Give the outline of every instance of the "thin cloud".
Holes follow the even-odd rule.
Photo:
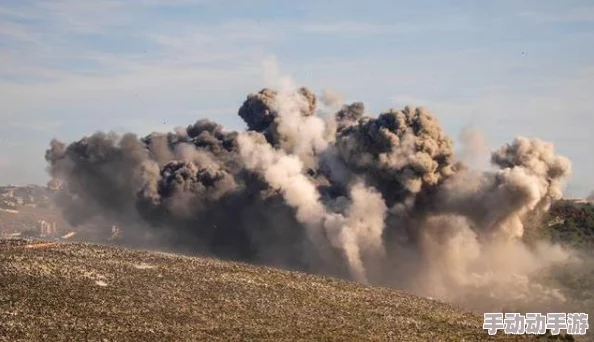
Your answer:
[[[24,25],[8,21],[0,21],[0,36],[4,42],[9,41],[7,40],[27,43],[40,44],[40,40],[34,36],[28,28]]]
[[[362,22],[349,21],[347,22],[323,23],[313,23],[304,25],[300,28],[303,32],[315,34],[384,34],[398,31],[397,27],[390,25],[381,25]]]
[[[361,21],[342,21],[314,22],[298,25],[298,30],[304,33],[313,34],[342,35],[385,35],[404,34],[418,32],[427,32],[435,30],[444,31],[469,31],[477,29],[472,25],[463,17],[445,17],[431,22],[424,22],[400,21],[396,24],[392,23],[386,24]]]
[[[254,44],[266,44],[282,38],[282,30],[272,29],[271,24],[248,21],[231,21],[212,26],[196,26],[186,22],[170,24],[165,34],[157,24],[145,29],[141,12],[136,18],[131,15],[136,12],[128,10],[130,6],[165,6],[163,1],[99,1],[81,2],[70,0],[58,0],[51,2],[37,2],[2,12],[17,16],[21,12],[45,14],[26,27],[10,20],[0,21],[0,37],[10,38],[11,43],[6,47],[0,47],[0,59],[2,63],[0,88],[12,98],[2,104],[2,116],[7,115],[19,106],[18,102],[29,96],[44,104],[65,100],[76,94],[82,95],[86,92],[103,91],[109,93],[159,87],[168,84],[176,89],[185,86],[194,86],[196,91],[207,87],[218,88],[223,81],[238,85],[240,77],[253,77],[263,51],[254,50]],[[110,29],[127,26],[129,30],[117,31],[118,39],[139,44],[137,50],[123,51],[118,48],[99,48],[91,44],[84,44],[75,36],[79,34],[98,33],[107,34]],[[175,1],[171,6],[199,4],[205,1]],[[30,100],[20,104],[25,108],[33,105]]]
[[[214,26],[192,26],[186,25],[179,27],[179,31],[183,34],[151,34],[147,35],[157,44],[181,52],[194,49],[203,49],[212,47],[213,45],[236,44],[244,45],[275,42],[285,37],[287,28],[281,24],[272,22],[266,23],[251,21],[230,21]]]
[[[553,12],[535,11],[525,11],[518,13],[519,16],[532,21],[540,23],[590,23],[594,22],[594,7],[590,6],[580,7],[575,7],[565,6],[552,13]]]

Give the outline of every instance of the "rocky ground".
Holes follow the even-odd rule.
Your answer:
[[[112,223],[100,222],[74,227],[65,222],[50,200],[53,191],[39,187],[0,187],[0,341],[164,341],[239,340],[428,341],[482,341],[490,338],[481,327],[483,317],[462,311],[442,303],[387,289],[366,287],[336,280],[235,263],[86,244],[81,241],[92,241],[104,244],[125,244],[126,231],[114,233]],[[594,213],[592,205],[561,201],[551,212],[546,232],[554,238],[572,245],[591,246]],[[576,274],[570,271],[561,279],[564,284],[578,291],[584,303],[592,301],[593,267]],[[33,241],[20,238],[44,239],[53,243],[29,248]],[[514,340],[508,336],[499,336],[493,339]],[[43,224],[53,229],[44,233]]]
[[[0,341],[233,341],[258,340],[281,341],[450,341],[528,340],[528,336],[513,337],[502,335],[490,338],[482,328],[482,317],[439,302],[388,289],[368,287],[338,280],[230,262],[86,244],[20,240],[0,240]]]

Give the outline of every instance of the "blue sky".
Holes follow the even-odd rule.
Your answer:
[[[282,73],[320,93],[325,87],[341,93],[348,101],[362,100],[373,113],[408,104],[427,106],[440,120],[448,134],[456,139],[463,128],[470,125],[480,129],[493,149],[519,135],[537,136],[554,143],[558,151],[572,159],[574,172],[567,189],[568,196],[584,196],[594,188],[594,160],[592,156],[594,120],[594,2],[590,1],[515,0],[483,1],[339,1],[117,0],[2,0],[0,8],[0,183],[41,183],[47,180],[43,155],[51,137],[69,141],[98,130],[132,131],[142,134],[184,126],[206,116],[233,130],[245,128],[236,112],[246,95],[265,86],[266,63],[275,60]]]

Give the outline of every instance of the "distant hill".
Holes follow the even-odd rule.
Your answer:
[[[10,209],[14,210],[21,207],[40,208],[53,208],[53,203],[52,198],[56,190],[36,185],[20,186],[6,185],[8,186],[0,186],[0,209]]]
[[[21,186],[8,185],[0,187],[0,237],[28,237],[58,239],[65,238],[83,241],[107,242],[114,236],[113,225],[97,220],[93,220],[83,225],[74,227],[64,219],[59,208],[55,204],[54,200],[59,191],[59,187],[47,187],[35,185]]]
[[[576,247],[589,249],[594,247],[594,205],[591,201],[583,200],[562,200],[554,203],[545,220],[549,229],[545,229],[552,241],[562,243]]]

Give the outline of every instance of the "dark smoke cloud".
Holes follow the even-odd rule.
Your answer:
[[[154,133],[141,139],[131,134],[120,136],[98,133],[67,145],[54,140],[46,154],[48,169],[55,182],[63,182],[64,188],[60,200],[65,216],[76,225],[97,216],[122,224],[125,232],[127,223],[161,235],[165,242],[194,252],[339,276],[359,281],[399,286],[424,295],[438,297],[473,306],[498,304],[506,296],[505,289],[513,285],[526,303],[534,303],[534,298],[551,292],[533,279],[533,272],[570,259],[570,252],[556,247],[531,247],[521,241],[526,220],[547,210],[551,201],[560,197],[562,183],[571,171],[569,161],[555,153],[552,145],[537,139],[519,138],[492,153],[491,161],[496,171],[475,170],[456,160],[452,142],[433,115],[423,108],[392,109],[375,117],[367,115],[363,103],[343,104],[340,95],[327,91],[320,102],[336,111],[329,120],[321,117],[316,96],[308,88],[289,87],[281,90],[264,89],[248,96],[237,113],[248,124],[246,132],[228,132],[215,122],[204,120],[166,134]],[[561,293],[549,300],[560,304],[566,299]],[[495,294],[493,298],[484,297],[486,293]],[[474,294],[484,295],[479,302]]]
[[[283,135],[279,126],[281,122],[279,119],[279,111],[283,108],[279,108],[278,97],[278,91],[272,90],[266,88],[257,93],[248,95],[247,99],[240,108],[238,114],[246,123],[249,130],[263,133],[269,142],[274,146],[278,146],[282,143],[284,139],[291,138],[287,135]],[[298,99],[302,101],[297,110],[299,116],[305,117],[314,115],[317,103],[317,97],[308,89],[303,87],[298,89],[296,94]]]
[[[356,102],[349,105],[343,106],[335,115],[337,124],[337,128],[339,131],[349,126],[355,125],[365,114],[365,108],[363,103],[359,102]]]
[[[353,124],[338,130],[336,145],[341,158],[350,170],[368,179],[372,185],[381,190],[389,205],[402,202],[421,192],[429,190],[439,184],[446,178],[453,174],[453,143],[444,133],[436,119],[424,109],[406,107],[403,111],[391,110],[374,118],[362,118],[363,107],[355,104],[338,112],[339,122],[358,120]]]

